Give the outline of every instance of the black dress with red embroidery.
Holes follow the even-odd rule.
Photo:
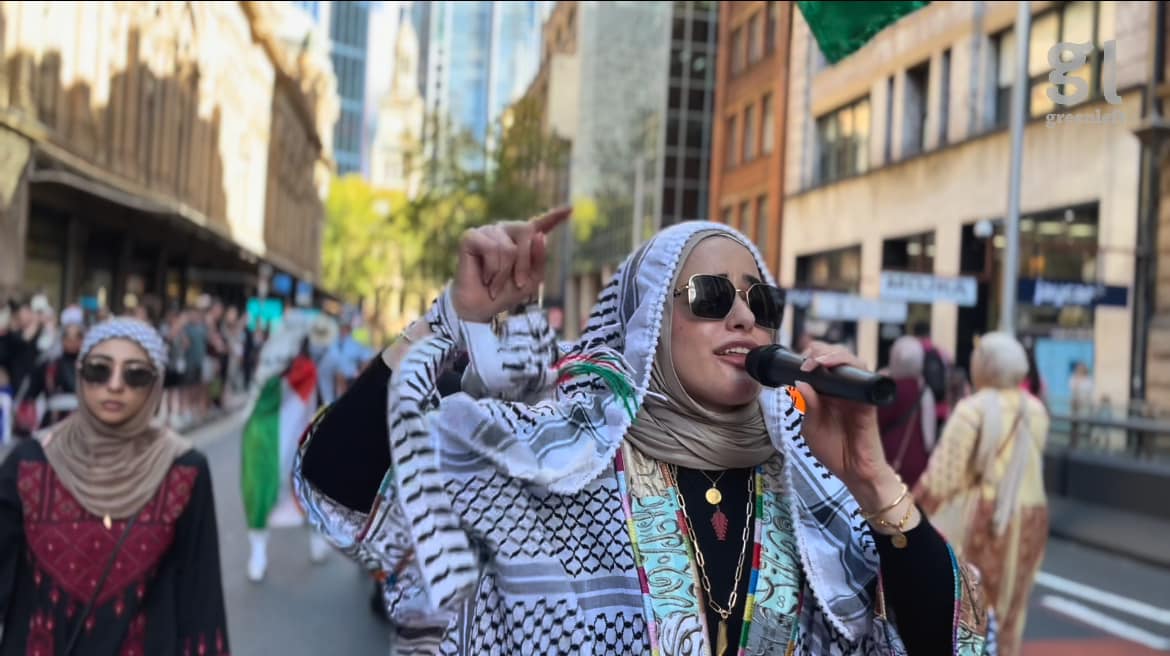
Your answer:
[[[229,652],[212,485],[207,461],[201,453],[191,450],[175,461],[163,483],[139,514],[82,629],[73,653],[97,656],[191,655],[226,656]],[[108,530],[101,519],[84,510],[59,481],[36,440],[27,440],[15,448],[0,468],[0,656],[55,656],[62,654],[126,526],[126,520],[114,521]]]

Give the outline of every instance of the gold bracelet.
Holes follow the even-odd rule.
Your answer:
[[[909,487],[902,481],[902,491],[895,501],[877,511],[870,513],[862,512],[862,516],[866,521],[870,521],[897,507],[906,498],[909,493]],[[900,483],[902,479],[899,477]]]
[[[902,549],[907,546],[908,540],[905,535],[903,528],[910,518],[916,505],[910,503],[905,514],[897,524],[892,523],[882,518],[878,518],[878,523],[883,527],[897,531],[895,534],[890,536],[893,546],[898,549]]]
[[[408,330],[405,330],[400,333],[399,338],[404,341],[408,344],[414,344],[415,340],[408,335]]]

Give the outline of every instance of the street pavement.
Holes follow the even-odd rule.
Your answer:
[[[240,433],[243,419],[237,415],[191,434],[192,440],[209,458],[215,492],[224,585],[232,653],[241,656],[311,656],[341,654],[348,656],[388,656],[390,631],[370,612],[371,580],[356,564],[333,552],[323,565],[310,564],[307,529],[273,529],[269,547],[269,563],[266,580],[256,585],[245,577],[249,546],[239,486]]]
[[[1044,564],[1031,598],[1023,656],[1150,656],[1170,653],[1170,570],[1145,564],[1072,542],[1053,539],[1049,543]]]
[[[241,655],[304,656],[343,654],[350,656],[387,656],[389,631],[369,610],[370,581],[357,567],[334,552],[325,564],[315,566],[309,563],[307,532],[295,529],[274,530],[271,543],[268,577],[261,585],[248,582],[244,573],[249,549],[239,490],[239,436],[242,420],[239,416],[200,429],[191,436],[210,459],[215,487],[225,591],[233,653]],[[1042,572],[1031,599],[1022,656],[1156,656],[1170,654],[1170,570],[1154,567],[1068,541],[1053,539],[1049,544]]]

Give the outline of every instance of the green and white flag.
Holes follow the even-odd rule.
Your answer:
[[[797,4],[827,61],[834,64],[860,49],[878,33],[904,16],[920,9],[930,3],[924,1],[801,1]]]
[[[261,384],[260,390],[244,428],[242,439],[241,490],[249,529],[260,530],[272,526],[285,526],[299,524],[301,520],[291,493],[290,473],[299,440],[317,411],[316,393],[317,373],[313,360],[299,355],[283,375],[271,376]]]

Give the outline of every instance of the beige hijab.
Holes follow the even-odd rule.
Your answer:
[[[755,466],[765,461],[777,452],[771,442],[760,406],[757,401],[726,413],[710,411],[695,401],[684,389],[676,373],[671,346],[671,329],[675,298],[668,294],[663,316],[651,378],[644,402],[625,437],[637,449],[658,461],[698,470],[720,470]],[[671,285],[676,290],[681,284],[679,276],[689,255],[700,242],[711,237],[732,238],[726,233],[715,231],[700,231],[691,237],[682,252]]]
[[[154,420],[163,394],[164,346],[156,331],[147,325],[132,319],[117,318],[97,326],[88,334],[78,357],[79,365],[94,346],[107,339],[122,338],[136,342],[150,356],[158,374],[146,402],[136,414],[124,423],[116,426],[103,423],[90,411],[83,398],[73,414],[50,429],[44,438],[44,452],[57,477],[85,510],[101,518],[124,519],[135,514],[149,501],[162,483],[176,458],[190,450],[190,443]],[[79,395],[84,397],[88,385],[82,381],[78,388]]]

